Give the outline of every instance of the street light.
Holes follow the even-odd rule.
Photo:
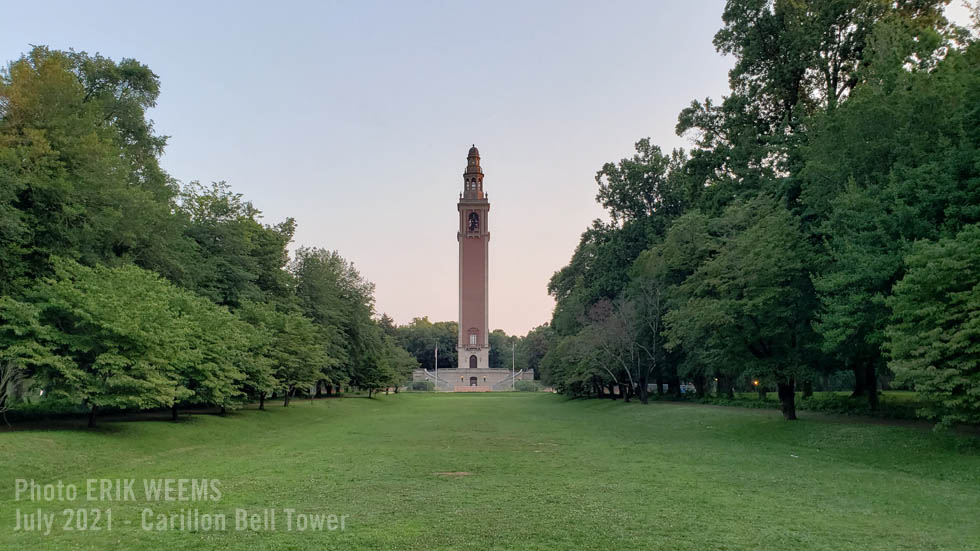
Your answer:
[[[512,391],[515,390],[515,368],[516,358],[516,342],[512,342]]]

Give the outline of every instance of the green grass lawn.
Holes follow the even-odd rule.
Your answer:
[[[178,423],[161,421],[103,422],[101,428],[0,431],[0,549],[450,549],[520,548],[525,549],[980,549],[980,454],[973,448],[963,449],[961,437],[938,435],[920,427],[873,424],[852,418],[804,413],[800,422],[784,422],[776,411],[664,403],[627,405],[617,401],[571,401],[551,394],[404,394],[371,398],[344,398],[242,411],[223,417],[195,414]],[[143,478],[218,478],[222,495],[219,502],[146,502],[142,486]],[[227,532],[142,531],[139,517],[146,506],[157,514],[196,508],[202,513],[228,514]],[[74,503],[14,501],[16,478],[77,484],[82,495]],[[84,502],[86,478],[136,478],[137,502]],[[63,508],[113,508],[113,531],[63,531]],[[344,531],[286,531],[284,507],[303,513],[347,515]],[[234,509],[277,508],[277,531],[234,531]],[[34,511],[57,513],[51,535],[13,531],[16,511]]]

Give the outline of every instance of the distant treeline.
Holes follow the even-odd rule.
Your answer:
[[[348,385],[371,391],[404,383],[417,363],[374,318],[373,285],[335,251],[300,247],[291,260],[286,248],[296,228],[292,218],[276,225],[262,224],[259,210],[223,183],[181,185],[159,167],[166,138],[157,134],[145,113],[157,100],[160,82],[149,68],[130,58],[117,62],[97,55],[35,47],[0,73],[0,413],[28,396],[58,399],[85,405],[92,425],[99,409],[174,408],[187,405],[229,408],[276,393],[287,403],[295,392],[328,392]]]
[[[414,318],[410,323],[400,326],[395,326],[392,320],[386,316],[382,316],[380,322],[390,334],[394,335],[398,343],[415,357],[421,368],[432,371],[435,367],[435,348],[438,347],[438,369],[457,368],[458,323],[454,321],[431,322],[427,317]],[[490,350],[488,359],[490,368],[525,370],[533,372],[537,375],[540,361],[547,349],[548,342],[542,335],[547,332],[547,325],[534,329],[522,337],[507,335],[503,330],[497,329],[489,333]]]
[[[916,390],[928,404],[920,414],[947,424],[980,422],[980,45],[963,29],[950,25],[943,16],[944,2],[729,0],[714,41],[717,51],[734,57],[729,94],[719,100],[696,100],[679,114],[676,132],[692,139],[693,148],[665,153],[646,138],[637,142],[635,156],[604,165],[597,175],[597,201],[608,211],[610,222],[595,221],[583,236],[568,265],[554,274],[548,288],[558,302],[547,335],[541,375],[563,392],[575,395],[606,395],[615,387],[646,402],[649,388],[677,392],[681,381],[693,383],[700,396],[713,390],[723,395],[759,387],[777,389],[785,418],[795,419],[795,391],[806,393],[837,372],[853,372],[854,391],[876,409],[881,383]]]

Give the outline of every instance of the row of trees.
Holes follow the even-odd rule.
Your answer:
[[[117,63],[104,57],[37,47],[0,74],[0,364],[7,384],[0,385],[0,406],[8,408],[24,390],[86,404],[93,425],[97,411],[104,408],[137,409],[171,407],[175,418],[180,405],[206,405],[228,408],[278,392],[286,404],[296,392],[333,390],[350,384],[371,391],[403,383],[417,363],[374,318],[373,285],[335,251],[301,247],[290,260],[287,248],[296,227],[292,219],[273,225],[261,223],[261,212],[224,183],[180,185],[158,166],[166,139],[156,134],[146,113],[159,95],[159,79],[145,66],[128,58]]]
[[[602,394],[616,385],[645,402],[649,383],[676,392],[682,380],[691,382],[702,396],[712,387],[725,394],[757,384],[777,388],[785,418],[795,419],[795,394],[840,371],[853,373],[854,392],[876,409],[881,380],[914,388],[932,404],[923,413],[946,424],[980,422],[980,240],[980,44],[943,18],[944,1],[841,0],[833,1],[729,0],[714,43],[719,51],[734,57],[729,94],[720,100],[694,101],[678,115],[677,133],[692,137],[694,148],[666,153],[646,139],[637,142],[635,156],[603,166],[597,175],[597,200],[609,213],[609,222],[597,221],[585,232],[568,265],[554,274],[548,289],[557,301],[542,369],[544,378],[571,395]]]
[[[416,359],[421,367],[430,371],[434,369],[435,355],[435,348],[438,347],[438,360],[440,369],[457,368],[458,323],[454,321],[431,323],[427,317],[415,318],[406,325],[396,326],[392,320],[386,316],[382,316],[380,322],[390,336]],[[489,357],[489,368],[500,368],[533,369],[537,374],[537,363],[544,352],[539,350],[536,357],[528,347],[531,341],[525,342],[527,338],[508,335],[502,330],[496,329],[489,333],[490,352]]]

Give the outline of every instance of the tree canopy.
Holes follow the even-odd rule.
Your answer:
[[[0,72],[0,346],[4,377],[3,408],[10,407],[12,388],[32,388],[88,407],[94,424],[97,409],[141,409],[184,405],[234,407],[249,399],[263,400],[270,393],[281,393],[286,404],[294,393],[353,384],[371,390],[405,383],[412,363],[395,340],[385,337],[374,311],[374,288],[337,252],[300,247],[290,261],[289,246],[296,228],[293,219],[266,225],[258,208],[225,183],[181,185],[159,167],[166,142],[145,113],[159,98],[160,78],[133,58],[115,61],[98,55],[36,47]],[[24,384],[11,385],[13,371]]]
[[[692,149],[666,155],[646,138],[637,142],[635,156],[604,165],[597,175],[597,202],[607,210],[609,221],[596,220],[587,228],[568,264],[556,272],[547,288],[557,301],[550,327],[554,336],[541,362],[544,378],[564,392],[580,395],[618,395],[646,400],[648,387],[674,394],[691,384],[699,395],[776,387],[786,419],[795,419],[795,390],[828,387],[835,372],[850,374],[855,396],[865,396],[871,410],[878,407],[878,391],[885,386],[915,388],[935,404],[921,413],[945,423],[976,422],[975,359],[970,356],[971,306],[969,291],[977,282],[968,250],[980,216],[980,118],[980,49],[975,39],[943,18],[944,2],[730,0],[726,5],[714,43],[719,52],[735,57],[727,96],[695,100],[678,114],[677,133],[691,138]],[[930,268],[942,257],[946,270]]]

